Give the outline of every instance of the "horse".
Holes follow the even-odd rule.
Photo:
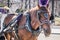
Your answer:
[[[19,21],[14,26],[10,28],[10,31],[12,31],[12,32],[6,32],[5,36],[6,35],[7,40],[11,40],[11,38],[14,38],[14,40],[37,40],[38,35],[40,34],[41,30],[43,30],[44,31],[45,36],[49,36],[51,34],[51,29],[50,29],[49,18],[50,18],[50,15],[49,15],[48,9],[44,7],[39,7],[39,6],[36,6],[35,8],[33,8],[24,13],[23,15],[20,17],[19,18],[20,18]],[[4,27],[7,27],[7,26],[11,22],[12,18],[14,18],[14,16],[17,16],[15,14],[8,14],[7,17],[5,18],[5,20],[4,20]],[[13,32],[12,29],[16,27],[16,29]],[[39,29],[42,29],[39,31]],[[16,29],[18,29],[16,30]],[[26,25],[27,24],[27,25]],[[9,26],[8,26],[9,27]],[[14,38],[15,37],[15,38]]]

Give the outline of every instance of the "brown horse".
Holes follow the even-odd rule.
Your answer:
[[[26,29],[25,24],[26,24],[26,15],[23,14],[23,16],[21,17],[21,19],[17,22],[17,28],[18,30],[15,33],[12,31],[12,32],[8,32],[6,33],[6,38],[7,38],[7,40],[10,40],[13,37],[17,35],[17,37],[16,37],[17,39],[14,39],[14,40],[37,40],[37,36],[35,35],[34,31],[36,31],[40,26],[44,31],[45,36],[49,36],[51,32],[51,30],[50,30],[49,18],[50,18],[50,16],[47,8],[44,8],[44,7],[39,7],[39,6],[37,6],[34,8],[25,13],[25,14],[29,14],[30,15],[30,24],[32,25],[30,26],[34,30],[33,32],[32,32]],[[15,14],[12,15],[12,14],[10,14],[5,18],[4,22],[5,26],[8,25],[8,23],[11,21],[11,19],[15,16]],[[41,11],[42,9],[43,11]],[[44,10],[44,9],[46,9]],[[15,34],[16,33],[16,35]],[[41,11],[41,12],[40,12]],[[16,25],[15,25],[16,26]]]
[[[44,30],[44,34],[45,34],[45,36],[49,36],[51,32],[51,30],[50,30],[50,23],[49,23],[49,19],[50,19],[50,13],[47,7],[40,7],[39,5],[34,8],[33,8],[30,10],[30,14],[31,14],[31,24],[33,28],[35,28],[35,31],[39,27],[39,25],[41,25],[43,30]],[[37,17],[37,13],[39,16]],[[36,11],[38,11],[38,13]],[[46,18],[46,17],[48,17]],[[37,18],[39,18],[37,19]],[[38,20],[38,19],[40,19]],[[47,22],[45,23],[45,22]],[[40,12],[39,11],[40,11]],[[39,23],[40,22],[40,23]],[[35,24],[34,24],[35,23]],[[41,24],[42,24],[42,25]]]

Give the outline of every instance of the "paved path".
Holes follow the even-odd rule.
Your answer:
[[[38,38],[38,40],[60,40],[60,35],[58,34],[51,34],[49,37],[45,37],[44,34],[41,33]]]
[[[51,33],[52,33],[49,37],[45,37],[43,33],[40,34],[38,38],[38,40],[60,40],[60,27],[58,26],[54,26],[52,27],[51,28]]]

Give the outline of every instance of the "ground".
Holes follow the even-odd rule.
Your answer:
[[[58,34],[51,34],[49,37],[45,37],[44,34],[41,33],[38,38],[38,40],[60,40],[60,35]]]
[[[60,26],[51,26],[51,33],[49,37],[45,37],[43,33],[43,32],[39,35],[38,40],[60,40]]]

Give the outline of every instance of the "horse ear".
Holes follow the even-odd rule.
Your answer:
[[[49,4],[47,4],[47,9],[49,6]]]
[[[40,10],[40,5],[38,3],[38,7]]]

